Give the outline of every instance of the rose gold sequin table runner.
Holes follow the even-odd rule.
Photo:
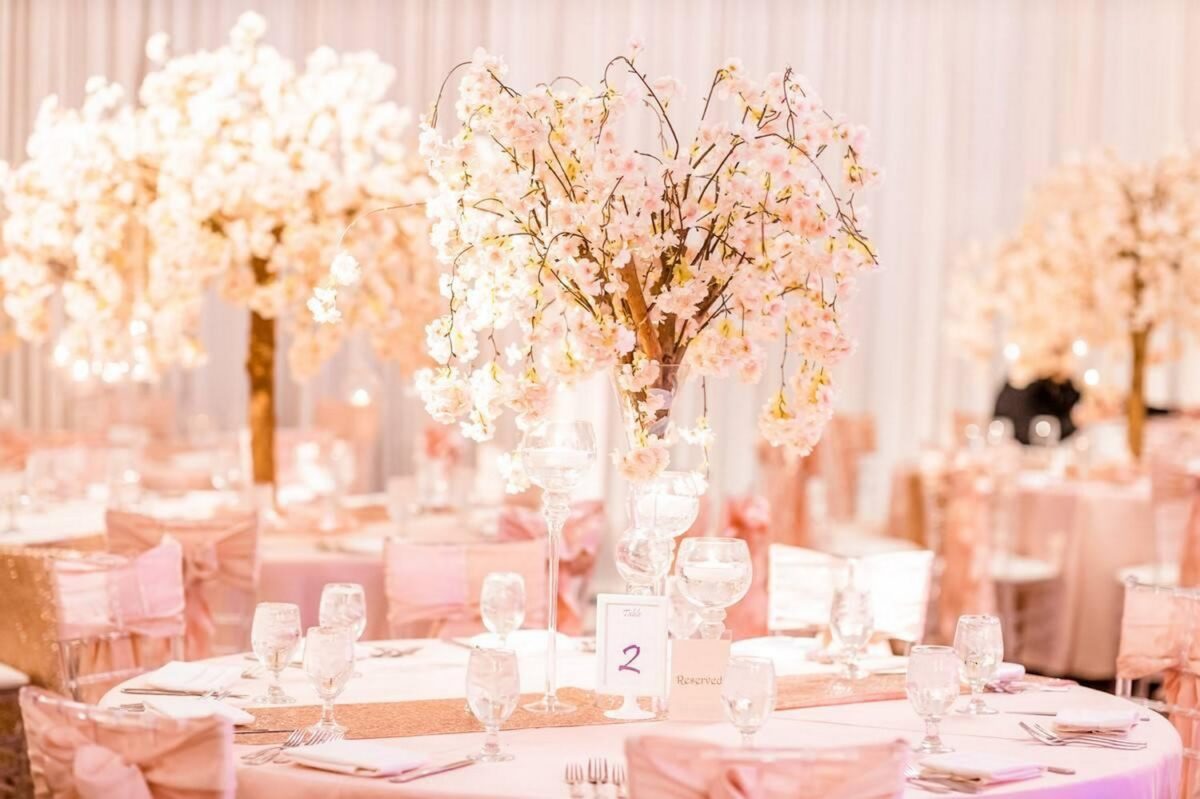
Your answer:
[[[407,737],[478,732],[481,725],[467,709],[462,696],[453,698],[397,702],[336,705],[336,719],[348,729],[347,738],[356,739]],[[905,695],[903,674],[870,675],[854,683],[832,676],[781,677],[778,682],[777,710],[902,699]],[[523,710],[523,705],[537,698],[534,694],[522,695],[520,706],[504,726],[505,730],[547,727],[571,727],[602,724],[629,723],[607,718],[603,711],[617,705],[617,697],[598,697],[591,691],[569,687],[560,689],[559,696],[580,708],[576,712],[559,716],[548,716]],[[277,730],[307,726],[319,720],[320,708],[316,706],[273,706],[248,709],[255,717],[255,728]],[[279,743],[287,734],[241,732],[238,743],[253,744]]]

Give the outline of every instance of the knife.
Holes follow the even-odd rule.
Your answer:
[[[122,688],[120,693],[132,695],[184,696],[189,697],[203,697],[210,696],[211,692],[203,691],[167,690],[163,689],[141,688],[132,687],[130,688]],[[220,698],[234,698],[239,699],[246,698],[246,694],[225,694]]]
[[[462,759],[444,765],[424,768],[413,772],[388,779],[392,783],[405,783],[426,777],[462,768],[473,764],[477,761],[470,759]]]

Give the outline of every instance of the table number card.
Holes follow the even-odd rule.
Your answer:
[[[727,639],[677,639],[672,641],[671,656],[671,675],[668,702],[668,716],[669,720],[710,722],[724,720],[721,698],[721,688],[730,655],[731,640]]]
[[[667,661],[668,606],[666,597],[614,594],[599,594],[597,600],[597,650],[598,672],[596,687],[597,693],[627,696],[663,696],[665,692]]]

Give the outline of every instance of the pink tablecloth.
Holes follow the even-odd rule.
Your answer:
[[[381,797],[560,799],[568,795],[562,779],[565,764],[600,757],[622,762],[625,738],[648,733],[698,737],[734,746],[739,738],[731,725],[648,722],[561,729],[527,729],[501,733],[501,746],[516,755],[509,763],[481,764],[400,786],[379,780],[336,775],[284,764],[238,767],[238,799],[328,799]],[[1176,799],[1182,747],[1173,726],[1155,714],[1131,733],[1131,738],[1149,743],[1147,750],[1128,752],[1082,748],[1054,748],[1034,744],[1017,726],[1022,717],[1008,712],[988,717],[951,716],[942,725],[944,739],[959,751],[993,752],[1077,770],[1075,776],[1046,775],[1038,779],[987,789],[986,796],[1028,799]],[[832,746],[900,739],[918,741],[924,726],[905,700],[777,712],[757,738],[763,746]],[[397,660],[375,659],[358,663],[364,676],[351,682],[340,702],[390,701],[462,694],[467,650],[432,641],[418,654]],[[1068,692],[988,696],[988,701],[1003,711],[1045,711],[1067,706],[1112,706],[1125,701],[1078,686]],[[456,759],[482,745],[482,733],[392,739],[393,745],[426,753],[436,761]],[[560,684],[591,686],[595,656],[566,648],[560,670]],[[534,648],[525,650],[520,663],[523,690],[535,690],[541,683],[541,653]],[[299,668],[284,671],[284,689],[308,705],[316,698]],[[102,703],[110,706],[128,700],[114,689]],[[929,794],[911,788],[904,796],[925,797]],[[258,693],[262,684],[246,685],[248,694]],[[778,663],[781,673],[789,672],[784,662]],[[228,662],[243,663],[239,655]],[[1027,720],[1047,721],[1035,715]]]

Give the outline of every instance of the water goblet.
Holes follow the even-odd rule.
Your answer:
[[[853,680],[861,679],[868,675],[859,665],[857,661],[867,646],[874,629],[872,602],[869,592],[857,585],[852,577],[846,584],[835,591],[832,601],[830,616],[830,630],[833,643],[843,664],[843,676]]]
[[[926,723],[926,733],[924,738],[914,750],[924,754],[936,754],[954,751],[940,740],[938,723],[949,711],[959,695],[959,665],[957,656],[951,647],[920,645],[912,648],[908,659],[906,675],[906,694],[913,708]]]
[[[776,679],[773,661],[767,658],[736,656],[730,658],[723,678],[721,696],[726,716],[741,734],[743,746],[753,747],[754,736],[767,721],[774,709],[776,701]]]
[[[626,593],[638,595],[651,595],[670,570],[671,559],[674,549],[673,539],[655,532],[635,526],[623,533],[616,545],[614,556],[618,572],[626,584]]]
[[[253,699],[252,704],[293,704],[295,699],[285,694],[279,684],[280,674],[289,663],[295,652],[301,638],[300,613],[296,604],[263,602],[256,605],[251,634],[253,651],[261,664],[271,675],[271,682],[267,694]]]
[[[964,615],[959,618],[955,633],[953,648],[959,659],[961,677],[970,686],[971,698],[967,705],[957,712],[969,715],[990,715],[998,712],[983,701],[981,693],[1003,659],[1003,635],[999,619],[989,615]]]
[[[352,630],[354,642],[359,640],[365,631],[367,620],[365,594],[362,585],[351,583],[330,583],[323,587],[319,607],[319,624],[323,627],[345,626]],[[351,676],[360,677],[362,673],[356,672]]]
[[[322,627],[309,628],[306,636],[303,663],[305,671],[322,701],[322,714],[320,720],[309,728],[313,732],[321,730],[332,730],[344,733],[346,729],[334,720],[334,701],[341,693],[352,674],[354,665],[354,634],[352,628],[346,626]]]
[[[668,632],[673,639],[688,639],[695,633],[699,626],[701,619],[695,606],[683,596],[679,588],[679,582],[677,577],[667,577],[666,594],[668,601]]]
[[[514,756],[501,750],[499,744],[499,729],[515,710],[520,697],[520,684],[517,656],[512,650],[475,648],[471,651],[468,661],[466,691],[468,705],[472,713],[484,727],[486,732],[485,743],[480,751],[469,756],[472,760],[488,762],[499,762],[511,760]]]
[[[685,539],[681,544],[676,562],[676,573],[680,593],[699,609],[702,620],[700,628],[701,638],[718,640],[723,634],[726,609],[741,600],[749,590],[752,577],[752,568],[749,550],[744,539],[708,537]]]
[[[525,432],[520,448],[520,457],[525,472],[532,483],[543,489],[543,512],[548,529],[547,589],[548,595],[546,663],[546,689],[543,697],[526,708],[538,713],[559,714],[573,712],[574,707],[558,699],[556,692],[557,638],[557,609],[559,566],[559,552],[563,528],[570,512],[569,497],[596,458],[595,436],[591,424],[586,422],[546,422]]]
[[[499,638],[499,648],[505,648],[508,635],[521,627],[525,617],[526,596],[524,579],[520,574],[513,572],[493,572],[486,576],[482,585],[480,603],[482,620],[486,628]]]

